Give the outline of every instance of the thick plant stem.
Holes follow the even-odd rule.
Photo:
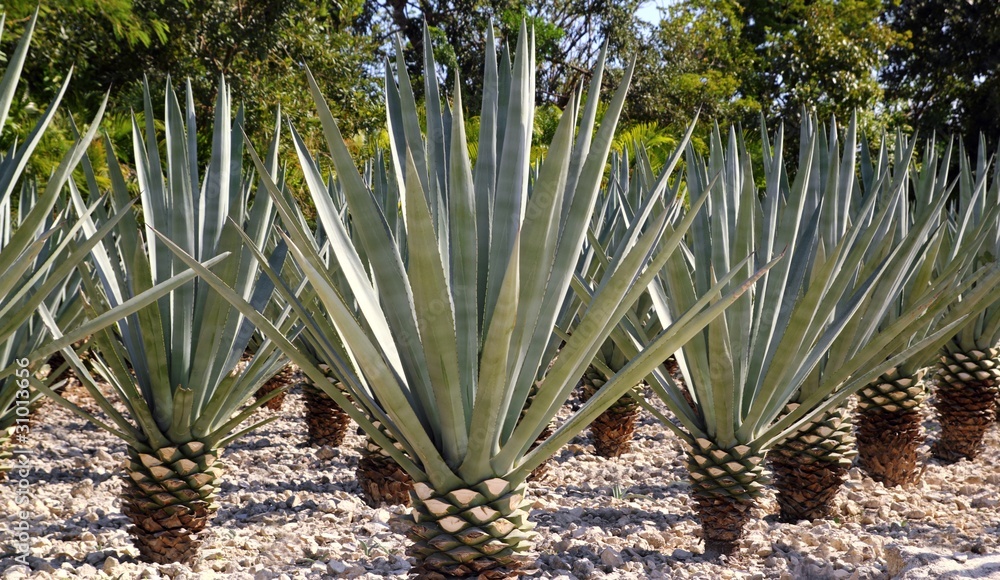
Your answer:
[[[351,421],[349,416],[331,397],[311,383],[307,378],[300,385],[303,391],[306,415],[307,433],[307,444],[317,447],[327,446],[334,447],[341,445],[345,438]]]
[[[833,501],[844,481],[853,459],[856,454],[851,419],[851,411],[843,408],[836,408],[783,441],[767,454],[774,477],[774,485],[777,490],[777,501],[780,507],[780,518],[787,522],[820,519],[830,516],[833,508]],[[790,412],[798,405],[793,403],[786,407],[786,412]]]
[[[974,459],[982,451],[984,434],[995,420],[1000,369],[996,359],[998,352],[996,348],[983,351],[975,350],[967,352],[949,352],[942,355],[939,365],[939,378],[934,405],[941,427],[940,437],[931,448],[934,456],[947,462],[955,462],[961,459]]]
[[[291,364],[288,364],[273,377],[263,384],[255,393],[255,401],[265,397],[275,390],[292,384],[295,372]],[[281,410],[287,391],[279,394],[268,401],[264,406],[273,411]]]
[[[122,497],[122,512],[134,522],[129,531],[143,559],[157,564],[188,563],[196,558],[199,545],[198,536],[218,507],[215,500],[223,465],[216,459],[222,450],[208,450],[201,442],[193,441],[180,446],[163,448],[150,452],[127,448],[128,459]]]
[[[725,450],[707,439],[697,439],[694,446],[688,450],[688,468],[692,496],[696,504],[696,512],[701,522],[706,556],[730,555],[737,549],[751,510],[760,496],[766,482],[763,454],[743,444]]]
[[[743,534],[743,530],[750,517],[750,510],[755,507],[756,502],[726,497],[702,496],[696,494],[694,498],[696,505],[696,512],[702,524],[702,537],[705,543],[705,555],[712,558],[722,555],[730,556],[738,549],[739,541]]]
[[[631,444],[640,410],[639,405],[631,395],[627,393],[614,403],[596,419],[590,424],[590,437],[598,456],[609,458],[615,458],[631,451]],[[582,382],[582,399],[585,403],[605,384],[606,380],[603,374],[591,365],[585,373]]]
[[[373,508],[384,504],[389,505],[409,505],[413,482],[409,475],[405,472],[393,458],[383,451],[373,439],[365,437],[365,447],[360,450],[361,454],[356,470],[356,478],[362,489],[364,502]]]
[[[926,371],[921,370],[912,376],[902,376],[893,368],[858,393],[857,447],[860,467],[871,477],[887,486],[907,485],[916,481],[920,475],[920,461],[918,450],[924,439],[920,406],[928,393],[922,379]]]
[[[500,579],[515,577],[518,571],[531,558],[527,552],[531,550],[534,524],[528,521],[528,508],[530,504],[525,498],[526,484],[514,485],[498,477],[462,488],[450,490],[435,490],[425,483],[416,483],[411,495],[412,513],[399,516],[408,527],[407,536],[412,542],[406,552],[417,560],[411,571],[419,577],[434,580],[456,578]]]

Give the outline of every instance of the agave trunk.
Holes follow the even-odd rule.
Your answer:
[[[590,438],[594,445],[596,455],[608,458],[615,458],[631,451],[631,443],[640,409],[639,405],[630,394],[626,394],[613,404],[590,425]],[[582,379],[582,399],[585,403],[605,384],[606,380],[605,376],[593,366],[589,366]]]
[[[763,455],[743,445],[724,450],[710,440],[697,439],[694,446],[687,451],[691,493],[696,503],[696,511],[702,525],[702,537],[705,542],[705,552],[709,555],[730,554],[735,551],[749,517],[766,483]]]
[[[57,352],[48,359],[47,364],[49,367],[49,373],[54,373],[67,362],[61,352]],[[69,367],[68,367],[58,375],[60,376],[52,377],[51,382],[54,383],[58,382],[66,378],[69,378],[71,371]]]
[[[206,449],[202,443],[193,441],[178,447],[168,447],[149,452],[127,447],[126,475],[122,495],[122,511],[134,524],[129,530],[142,557],[154,563],[162,564],[190,562],[195,558],[199,544],[197,537],[218,507],[215,500],[224,465],[218,460],[221,450]]]
[[[71,386],[82,386],[73,369],[72,365],[68,365],[64,355],[60,352],[56,352],[47,360],[46,364],[49,368],[49,373],[59,373],[58,376],[47,376],[46,380],[49,384],[54,385],[61,381],[66,380],[67,384],[61,388],[65,389]],[[78,357],[83,361],[89,360],[89,349],[84,348],[86,341],[79,341],[73,344],[73,349],[78,352]],[[65,367],[60,373],[59,368]]]
[[[364,447],[360,450],[361,454],[356,470],[356,478],[362,489],[365,502],[372,507],[377,507],[384,504],[393,505],[409,505],[413,483],[411,478],[389,454],[384,451],[372,438],[366,436]],[[376,425],[391,440],[395,441],[376,421]],[[403,449],[399,443],[394,443],[398,449]]]
[[[300,385],[302,389],[305,401],[308,444],[316,447],[329,446],[334,447],[342,444],[347,433],[350,422],[350,417],[332,398],[306,378]]]
[[[412,513],[400,517],[409,525],[407,535],[413,543],[406,552],[417,559],[413,570],[421,578],[433,579],[458,578],[496,579],[514,577],[519,569],[529,560],[534,524],[528,521],[528,508],[530,504],[525,498],[525,484],[515,485],[502,479],[494,478],[469,487],[445,491],[433,489],[425,483],[416,483],[411,495]]]
[[[842,485],[856,452],[850,410],[843,408],[834,408],[783,441],[768,453],[780,508],[780,517],[783,521],[792,522],[825,518],[829,516],[833,507],[833,500]],[[792,403],[785,408],[786,413],[793,411],[799,405]]]
[[[938,384],[934,403],[941,427],[940,437],[932,449],[934,456],[948,462],[954,462],[963,458],[974,459],[982,450],[984,433],[994,421],[1000,371],[997,361],[998,349],[992,348],[984,351],[974,350],[967,352],[947,352],[941,356]]]
[[[858,393],[858,412],[857,443],[860,467],[875,480],[888,487],[910,484],[919,478],[919,459],[917,450],[924,440],[920,407],[928,394],[923,379],[926,371],[922,369],[912,376],[903,376],[896,369],[892,369]]]
[[[294,380],[295,372],[291,364],[288,364],[273,377],[263,384],[255,393],[255,401],[265,397],[274,391],[292,384]],[[284,400],[288,391],[278,394],[264,405],[272,411],[277,411],[281,410]]]
[[[12,446],[12,441],[15,430],[14,425],[0,431],[0,481],[6,479],[7,473],[11,468],[11,458],[13,457]]]

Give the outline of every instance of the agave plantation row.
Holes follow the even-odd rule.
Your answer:
[[[873,148],[848,127],[804,121],[795,171],[789,173],[782,129],[761,132],[763,159],[752,159],[739,130],[715,131],[704,157],[685,139],[657,173],[643,153],[611,156],[611,145],[630,79],[628,70],[597,122],[605,56],[568,104],[542,160],[531,164],[535,66],[533,34],[523,29],[513,50],[499,49],[489,33],[476,163],[470,161],[460,90],[443,99],[432,54],[425,54],[425,130],[403,62],[384,74],[389,150],[357,168],[313,77],[309,79],[337,178],[329,178],[293,127],[276,119],[272,141],[259,151],[247,142],[224,81],[219,89],[208,166],[200,169],[192,98],[168,86],[162,112],[147,97],[143,124],[133,121],[135,200],[109,140],[104,145],[110,188],[101,190],[87,150],[100,129],[100,112],[40,191],[20,174],[60,103],[53,101],[29,138],[4,155],[0,173],[0,324],[3,423],[8,435],[17,430],[15,361],[26,357],[36,370],[57,351],[66,362],[30,378],[35,398],[43,394],[125,441],[128,455],[122,505],[141,555],[157,563],[190,559],[215,508],[226,444],[264,423],[254,411],[282,393],[253,394],[291,360],[310,379],[309,400],[337,403],[309,427],[325,434],[353,419],[367,434],[371,456],[412,479],[409,537],[416,570],[431,577],[506,576],[521,566],[532,549],[526,497],[530,474],[590,423],[608,455],[621,452],[638,404],[650,410],[687,445],[691,487],[708,551],[731,552],[771,471],[785,519],[823,517],[856,451],[847,399],[857,392],[860,464],[888,485],[914,479],[925,368],[939,364],[940,458],[974,457],[993,412],[1000,319],[1000,270],[991,263],[1000,248],[1000,181],[982,149],[976,157],[899,134]],[[281,139],[290,143],[319,222],[311,228],[285,183]],[[58,376],[71,367],[104,413],[96,417],[60,396]],[[0,122],[5,120],[31,36],[30,25],[0,85]],[[549,425],[582,377],[588,401],[554,430]],[[683,381],[672,379],[663,362],[673,353]],[[657,396],[674,416],[664,416],[646,397]],[[88,335],[88,357],[72,347]]]

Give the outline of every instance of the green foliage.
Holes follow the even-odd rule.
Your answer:
[[[539,64],[537,83],[539,102],[550,102],[565,108],[573,89],[586,80],[601,44],[607,41],[611,53],[627,58],[640,50],[646,25],[634,16],[641,2],[637,0],[548,0],[434,0],[420,3],[420,10],[414,10],[407,0],[365,0],[362,21],[368,34],[381,37],[397,31],[405,41],[407,70],[418,88],[422,83],[423,40],[423,22],[427,23],[436,61],[443,67],[444,85],[453,86],[457,74],[462,79],[468,102],[478,102],[482,94],[483,73],[481,55],[485,53],[484,38],[479,32],[491,24],[497,27],[499,38],[513,39],[523,21],[533,28]]]
[[[190,78],[199,125],[208,127],[216,94],[216,80],[223,74],[245,101],[248,131],[256,142],[265,142],[270,131],[269,122],[278,106],[286,116],[297,119],[308,140],[318,135],[318,125],[311,114],[302,67],[308,63],[329,96],[348,135],[359,135],[376,130],[378,107],[375,92],[377,84],[370,72],[376,51],[374,38],[353,33],[353,21],[360,13],[362,3],[295,0],[184,0],[169,2],[159,0],[42,0],[36,42],[40,56],[24,68],[25,89],[19,94],[12,114],[16,129],[4,138],[23,138],[33,111],[53,97],[55,88],[75,65],[74,85],[67,99],[73,114],[92,114],[107,91],[112,93],[110,117],[127,120],[130,111],[143,109],[142,88],[144,76],[156,87],[166,86],[168,77],[182,81]],[[53,153],[72,140],[68,120],[62,117],[41,145],[43,154],[33,157],[32,172],[45,177],[58,156]],[[2,4],[17,33],[36,5],[35,0]],[[111,134],[119,150],[131,155],[129,123],[119,123]],[[4,36],[0,49],[8,55],[14,44]],[[209,133],[199,135],[203,152],[208,150]],[[163,100],[162,91],[153,100]]]
[[[883,9],[882,0],[790,0],[780,3],[763,0],[682,0],[664,9],[659,28],[650,40],[651,50],[641,51],[636,90],[627,113],[631,122],[654,122],[678,135],[699,108],[704,116],[720,123],[756,124],[758,113],[796,128],[803,110],[812,111],[821,118],[847,118],[857,110],[860,127],[869,134],[884,124],[883,94],[877,75],[887,52],[900,36],[879,19]],[[703,125],[700,136],[707,137],[707,124]]]
[[[883,20],[905,39],[889,51],[889,60],[883,72],[890,104],[903,123],[922,131],[963,132],[967,138],[966,144],[973,152],[977,146],[976,134],[983,131],[995,145],[995,139],[1000,130],[1000,77],[996,72],[1000,66],[1000,4],[988,1],[956,2],[952,0],[901,0],[886,10]]]
[[[743,87],[742,72],[755,66],[752,49],[742,37],[743,23],[741,10],[730,0],[693,0],[673,4],[664,10],[660,25],[651,39],[651,49],[639,52],[635,90],[630,98],[628,112],[630,119],[641,122],[654,122],[680,135],[700,108],[702,117],[716,120],[721,123],[743,119],[760,109],[760,104]],[[703,132],[711,125],[703,124]]]
[[[743,37],[754,49],[757,62],[752,76],[744,81],[767,108],[767,113],[785,118],[796,118],[803,107],[813,110],[823,119],[835,114],[841,118],[848,118],[853,110],[872,113],[883,94],[876,75],[884,60],[885,53],[897,40],[895,32],[879,20],[883,6],[883,0],[793,0],[779,4],[764,0],[740,0],[744,22]]]
[[[144,127],[133,121],[136,170],[145,236],[131,210],[132,198],[112,149],[106,151],[111,172],[111,207],[124,216],[115,231],[115,243],[103,243],[93,249],[94,277],[84,276],[85,310],[91,320],[121,310],[121,305],[156,287],[162,287],[185,268],[171,255],[164,240],[171,240],[208,263],[227,258],[215,271],[263,311],[273,288],[258,276],[260,267],[251,254],[265,251],[275,213],[267,195],[248,208],[253,174],[243,171],[243,110],[238,111],[233,120],[229,91],[222,83],[215,112],[208,167],[199,166],[191,86],[179,97],[168,85],[162,118],[166,156],[160,154],[153,104],[148,91],[144,91]],[[76,355],[67,356],[85,386],[109,418],[107,424],[43,387],[42,391],[75,413],[125,440],[134,450],[147,451],[197,440],[213,450],[254,427],[234,432],[266,399],[261,399],[242,410],[243,404],[286,363],[271,343],[264,341],[250,365],[234,371],[255,329],[203,282],[197,279],[172,289],[170,295],[141,309],[135,317],[121,320],[93,336],[100,354],[90,359],[91,367],[109,383],[127,412],[116,410]],[[90,234],[109,220],[101,207],[94,216],[82,216],[84,232]],[[279,132],[275,130],[268,153],[269,169],[278,173],[277,146]],[[78,189],[71,183],[72,202],[81,215],[85,205]],[[92,197],[97,187],[87,161],[82,165]]]

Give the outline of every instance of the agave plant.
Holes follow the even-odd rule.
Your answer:
[[[913,194],[911,203],[897,205],[898,217],[895,235],[906,237],[915,225],[925,222],[934,226],[913,274],[904,285],[899,296],[891,305],[882,324],[887,324],[924,299],[939,275],[957,272],[960,278],[971,278],[978,263],[974,258],[990,236],[987,219],[977,225],[965,224],[956,239],[949,232],[942,206],[952,186],[948,182],[948,167],[951,162],[951,143],[940,156],[935,141],[930,139],[920,163],[906,163],[899,159],[893,164],[900,170],[912,174]],[[858,393],[858,453],[860,466],[876,480],[890,486],[911,483],[919,476],[918,448],[923,440],[921,404],[928,394],[923,379],[934,351],[921,353],[891,369]],[[964,314],[976,314],[990,304],[968,294],[961,300],[962,304],[918,333],[918,337],[935,330]],[[872,172],[864,172],[868,177],[888,171],[888,155],[882,154]],[[899,151],[911,149],[900,135],[894,150]],[[980,291],[989,282],[979,282]]]
[[[635,212],[652,192],[659,204],[666,193],[665,187],[654,191],[650,165],[647,158],[640,153],[635,178],[630,177],[629,157],[627,151],[622,156],[612,155],[611,177],[602,192],[589,234],[589,243],[580,259],[579,271],[582,279],[600,281],[610,264],[610,257],[624,250],[629,241],[627,236],[629,225],[635,218]],[[590,425],[590,437],[597,455],[611,458],[629,452],[640,408],[638,401],[630,392],[616,401]],[[582,400],[587,401],[612,376],[626,365],[629,359],[612,338],[607,338],[581,380]],[[644,292],[628,311],[627,317],[643,328],[644,336],[655,336],[660,329],[659,320],[653,313],[651,297]]]
[[[53,348],[48,348],[52,338],[43,319],[37,313],[45,310],[65,328],[72,329],[70,340],[78,340],[107,321],[84,322],[80,315],[80,304],[72,298],[79,278],[75,273],[76,268],[102,236],[110,231],[113,222],[86,240],[82,234],[83,222],[66,223],[68,216],[62,197],[67,182],[94,137],[104,109],[103,104],[88,130],[64,156],[40,192],[34,182],[24,179],[25,168],[56,113],[72,75],[68,75],[55,98],[24,141],[0,155],[0,471],[4,473],[11,453],[8,447],[12,436],[27,429],[30,411],[40,395],[29,386],[41,384],[34,374]],[[37,13],[29,21],[0,81],[0,130],[5,127],[36,23]],[[50,373],[47,380],[54,381],[58,373]]]
[[[579,128],[579,94],[572,98],[534,180],[528,166],[534,97],[532,37],[522,27],[512,68],[498,67],[492,34],[488,37],[484,98],[477,163],[473,171],[465,144],[463,108],[457,82],[451,108],[441,108],[433,58],[426,54],[427,136],[424,140],[405,67],[386,83],[390,141],[406,244],[392,234],[396,217],[384,214],[351,159],[333,118],[313,79],[309,78],[358,241],[348,236],[300,139],[293,136],[320,220],[330,237],[332,253],[348,278],[350,295],[344,295],[327,276],[313,236],[299,226],[275,187],[270,189],[286,228],[291,256],[305,273],[324,306],[324,318],[299,309],[306,331],[323,347],[322,356],[342,379],[350,398],[334,388],[325,389],[415,481],[408,531],[417,572],[427,577],[501,577],[521,565],[530,546],[533,524],[527,520],[525,479],[527,475],[735,299],[718,293],[734,276],[728,274],[685,314],[680,316],[543,443],[530,451],[610,332],[679,242],[681,233],[662,240],[668,218],[676,213],[651,202],[640,208],[629,234],[633,241],[613,264],[554,363],[537,385],[537,395],[523,416],[524,402],[548,360],[543,358],[552,337],[554,324],[573,279],[631,73],[630,68],[605,113],[599,130],[593,134],[604,56],[597,67]],[[319,384],[325,376],[221,280],[174,245],[192,268],[226,295]],[[379,428],[391,434],[403,449],[396,449]]]
[[[715,271],[728,271],[740,257],[756,251],[761,260],[780,251],[786,256],[728,309],[676,355],[684,380],[683,391],[657,371],[651,386],[679,420],[679,427],[661,417],[689,446],[687,467],[708,553],[729,553],[735,550],[750,512],[766,483],[764,454],[803,429],[831,436],[831,430],[813,425],[872,379],[920,351],[939,345],[955,323],[918,341],[912,335],[946,307],[954,277],[941,283],[924,301],[882,329],[864,331],[874,306],[892,298],[919,249],[875,241],[892,223],[891,202],[877,212],[873,194],[856,207],[829,203],[813,180],[819,161],[818,132],[804,135],[798,173],[790,184],[784,171],[780,128],[773,145],[765,134],[764,161],[766,189],[761,199],[754,184],[751,159],[739,135],[731,129],[726,146],[715,130],[707,162],[689,149],[687,184],[691,196],[709,195],[708,211],[697,217],[684,247],[668,261],[657,284],[650,288],[658,315],[666,323],[688,308],[703,290],[714,284]],[[620,346],[645,342],[640,329],[632,324]],[[864,344],[835,351],[839,337],[848,335]],[[884,259],[864,263],[864,257],[874,250]],[[854,182],[851,167],[842,182]],[[890,188],[897,200],[903,195],[897,187]],[[844,219],[849,210],[854,220]]]
[[[196,534],[204,528],[217,506],[215,500],[223,470],[220,454],[232,440],[277,417],[241,426],[267,398],[243,407],[255,391],[288,361],[266,340],[248,366],[238,366],[255,327],[207,285],[194,279],[108,329],[95,333],[93,341],[99,354],[90,359],[91,368],[110,385],[124,412],[112,405],[74,354],[66,352],[87,389],[110,420],[107,424],[49,390],[47,394],[82,417],[123,439],[128,447],[121,508],[134,524],[130,529],[142,557],[157,563],[190,561],[197,551]],[[148,85],[145,94],[145,132],[133,118],[133,139],[145,233],[143,237],[136,216],[128,214],[117,229],[115,239],[93,248],[94,279],[84,276],[89,313],[100,316],[185,268],[151,232],[156,232],[211,264],[219,263],[217,273],[258,309],[264,309],[273,287],[268,278],[258,285],[259,266],[242,240],[245,234],[256,248],[264,247],[275,214],[268,195],[258,195],[251,209],[247,208],[254,181],[242,171],[242,110],[232,120],[229,90],[222,81],[216,106],[211,160],[205,174],[199,178],[196,131],[190,83],[187,88],[187,106],[183,109],[173,88],[167,85],[164,117],[166,160],[161,159]],[[129,191],[110,143],[106,143],[112,209],[119,210],[130,203]],[[277,172],[277,128],[268,159],[270,171]],[[104,220],[100,215],[86,226],[91,229]],[[74,202],[79,205],[82,197],[74,190]]]
[[[981,452],[983,436],[994,420],[1000,374],[997,345],[1000,340],[1000,302],[985,302],[986,307],[980,310],[944,345],[938,366],[938,379],[934,402],[941,428],[939,437],[932,447],[933,454],[944,461],[953,462],[964,458],[973,459]],[[985,241],[972,256],[977,265],[995,262],[1000,253],[1000,166],[991,167],[991,159],[987,159],[985,140],[981,138],[975,168],[964,150],[959,152],[958,199],[947,211],[947,227],[939,257],[942,268],[964,250],[966,238],[985,236]],[[939,181],[947,181],[947,163],[945,159],[940,169]],[[980,281],[978,286],[986,286],[991,283]],[[962,302],[971,299],[963,295]]]
[[[977,289],[971,291],[966,280],[986,273],[976,270],[975,251],[985,240],[984,236],[969,233],[964,244],[956,246],[943,267],[936,267],[937,253],[941,244],[941,211],[948,198],[944,188],[922,190],[911,196],[907,178],[914,147],[899,135],[894,151],[895,158],[890,164],[884,147],[877,165],[863,164],[860,182],[864,187],[840,185],[836,191],[826,190],[823,200],[838,199],[837,208],[862,205],[848,202],[851,196],[874,199],[894,216],[874,236],[880,243],[869,247],[860,264],[860,281],[871,275],[894,253],[898,256],[872,292],[858,307],[859,315],[836,339],[814,377],[803,384],[800,398],[822,383],[827,369],[835,369],[862,352],[876,333],[891,328],[896,321],[929,300],[948,305],[962,298],[960,306],[939,309],[909,336],[909,344],[914,344],[985,308],[996,295],[994,288],[995,274],[979,280]],[[775,448],[772,458],[783,516],[788,520],[811,519],[828,515],[854,453],[850,417],[846,408],[840,406],[802,429]],[[889,369],[882,377],[925,365],[944,341],[939,337]],[[852,122],[838,174],[824,175],[824,165],[820,165],[821,182],[828,183],[852,175],[855,142]],[[827,170],[836,167],[837,138],[835,125],[831,130],[828,150],[819,149],[819,156],[828,156]],[[861,393],[862,414],[872,387],[868,384]],[[856,221],[858,217],[849,210],[841,214],[839,221]],[[846,296],[841,300],[841,308],[849,308],[851,299]]]

